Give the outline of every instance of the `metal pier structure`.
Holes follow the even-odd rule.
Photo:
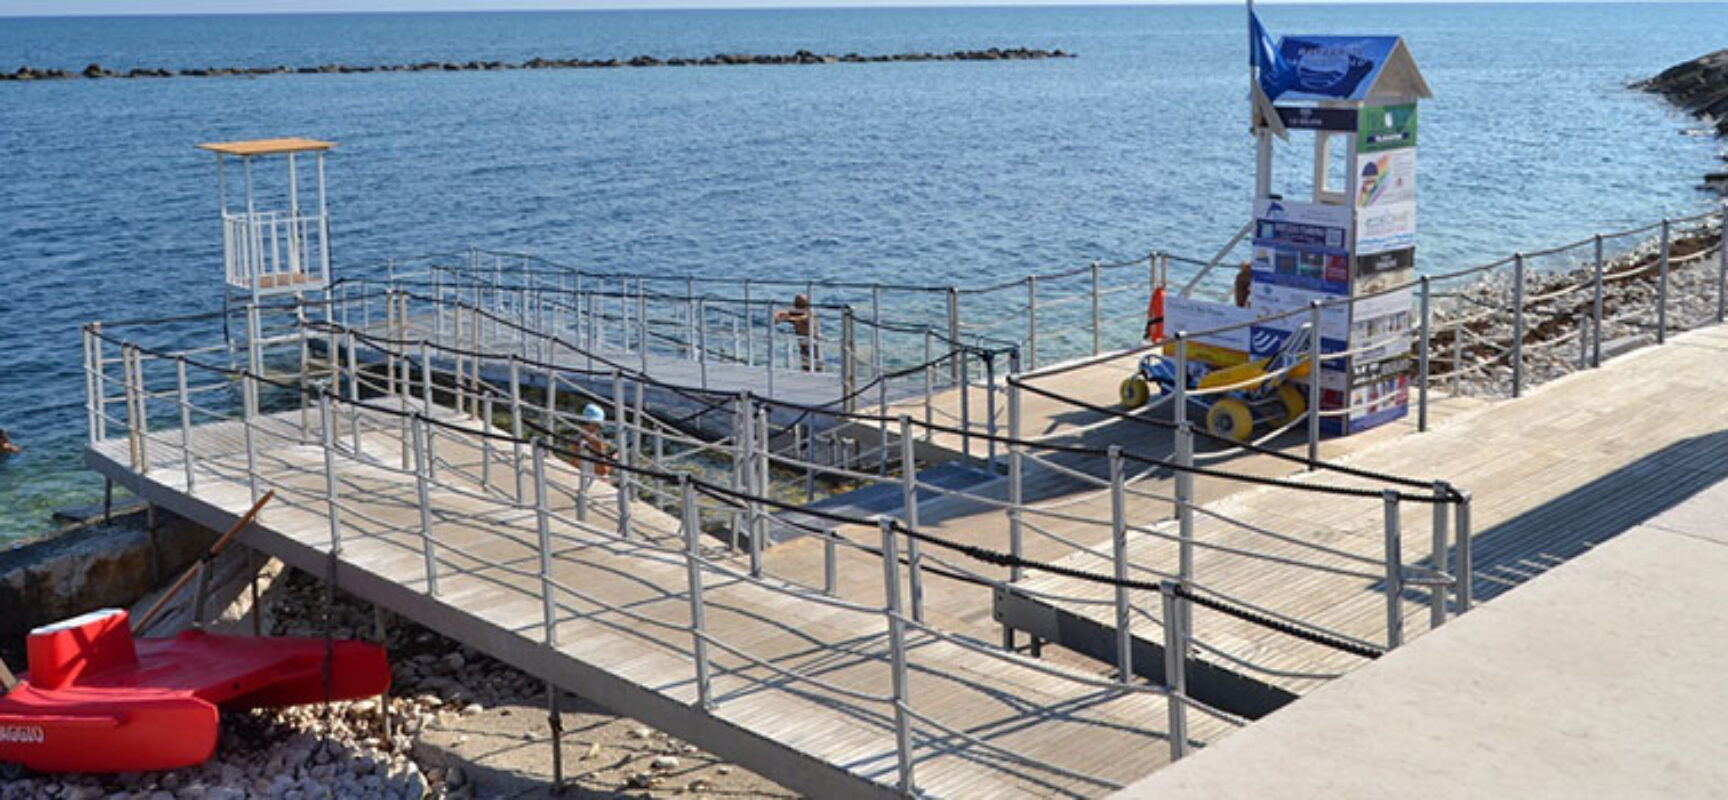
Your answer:
[[[1177,391],[1131,413],[1115,408],[1116,386],[1150,348],[1105,349],[1105,311],[1174,259],[1164,255],[974,290],[899,287],[946,308],[938,327],[889,320],[894,290],[825,285],[810,332],[790,335],[747,283],[738,298],[657,289],[648,277],[595,276],[539,261],[460,253],[451,263],[331,279],[323,213],[257,211],[248,179],[246,212],[223,212],[229,292],[245,300],[209,315],[85,326],[90,466],[148,500],[211,527],[227,527],[267,489],[279,498],[240,541],[528,672],[813,796],[1099,796],[1130,783],[1566,558],[1721,469],[1706,441],[1728,424],[1718,402],[1728,294],[1728,249],[1716,244],[1674,256],[1664,221],[1659,254],[1611,270],[1598,236],[1593,271],[1577,284],[1527,294],[1526,262],[1562,257],[1572,246],[1509,259],[1514,339],[1499,346],[1479,332],[1492,310],[1440,317],[1440,286],[1502,265],[1422,280],[1414,326],[1363,346],[1413,348],[1413,419],[1353,437],[1321,440],[1317,402],[1252,443],[1220,439],[1187,418],[1197,392]],[[1646,321],[1601,299],[1649,283],[1658,288],[1654,348],[1602,361],[1604,331]],[[1670,273],[1714,269],[1715,313],[1669,313]],[[1538,388],[1534,360],[1565,346],[1587,370]],[[220,157],[250,158],[330,148],[326,142],[211,145]],[[1025,292],[1022,308],[977,325],[961,314],[997,292]],[[1050,335],[1051,318],[1087,307],[1091,347]],[[1461,397],[1460,380],[1504,372],[1507,403]],[[955,481],[942,466],[959,460],[985,479]],[[1052,300],[1049,287],[1070,278],[1090,287]],[[1688,402],[1689,415],[1647,414],[1668,402]],[[1350,355],[1311,349],[1304,366]],[[1176,333],[1173,358],[1186,370],[1185,332]],[[602,427],[583,420],[587,404],[606,409]]]

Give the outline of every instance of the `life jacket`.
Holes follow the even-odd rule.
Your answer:
[[[1164,339],[1164,305],[1165,287],[1161,285],[1154,288],[1151,294],[1147,311],[1147,319],[1143,338],[1152,343],[1156,343]]]

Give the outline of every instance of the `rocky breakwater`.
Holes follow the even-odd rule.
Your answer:
[[[1714,129],[1718,137],[1728,137],[1728,48],[1674,66],[1652,78],[1633,84],[1633,88],[1661,94],[1672,103],[1689,112]],[[1705,185],[1728,196],[1728,168],[1705,175]],[[1728,153],[1724,153],[1723,160],[1728,164]]]
[[[1061,49],[994,48],[945,52],[913,52],[881,55],[841,54],[822,54],[803,49],[789,54],[719,54],[703,57],[658,57],[642,54],[627,59],[535,58],[520,62],[473,60],[463,62],[431,61],[407,64],[360,65],[332,64],[292,67],[287,65],[231,67],[110,69],[93,62],[82,70],[44,69],[22,66],[11,72],[0,71],[0,81],[24,82],[45,80],[246,77],[296,74],[303,75],[396,72],[435,72],[672,67],[768,66],[954,61],[1015,61],[1072,58],[1076,56]]]

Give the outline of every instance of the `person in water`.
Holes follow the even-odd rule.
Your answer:
[[[585,406],[578,424],[575,439],[575,449],[577,456],[571,459],[572,463],[580,467],[583,463],[592,463],[595,475],[603,478],[609,475],[611,467],[609,462],[614,458],[615,452],[601,434],[601,426],[606,417],[604,412],[598,405],[590,403]]]
[[[22,448],[10,440],[8,433],[5,429],[0,428],[0,460],[21,452]]]
[[[813,348],[812,331],[814,327],[815,319],[808,295],[801,293],[795,296],[792,309],[776,310],[773,319],[774,324],[787,323],[791,325],[799,344],[799,350],[804,370],[809,371],[813,369]]]

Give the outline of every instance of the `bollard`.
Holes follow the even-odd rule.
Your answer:
[[[895,714],[896,744],[899,778],[898,788],[906,796],[916,796],[911,747],[907,669],[898,572],[897,544],[891,521],[888,517],[879,517],[885,585],[886,608],[892,664],[892,689]]]
[[[1111,445],[1108,450],[1110,485],[1113,570],[1113,576],[1117,583],[1114,588],[1114,600],[1116,616],[1116,650],[1117,682],[1125,684],[1133,679],[1132,658],[1131,611],[1128,588],[1123,584],[1127,579],[1127,534],[1123,468],[1120,445]]]
[[[1384,521],[1386,620],[1387,650],[1395,649],[1403,643],[1403,624],[1401,610],[1401,599],[1403,586],[1399,508],[1399,497],[1396,490],[1386,489],[1383,493]]]
[[[1525,276],[1524,257],[1522,253],[1516,253],[1514,259],[1514,271],[1513,298],[1514,324],[1512,348],[1512,397],[1521,397],[1523,380],[1523,346],[1525,334],[1525,312],[1524,308],[1525,286]]]
[[[707,648],[701,563],[699,518],[694,491],[688,474],[681,474],[679,478],[683,529],[685,537],[688,590],[690,599],[691,631],[698,692],[698,705],[703,708],[712,708],[710,669]]]
[[[1168,691],[1167,706],[1171,761],[1175,761],[1187,755],[1188,741],[1186,729],[1186,642],[1184,633],[1189,627],[1186,620],[1187,603],[1177,595],[1178,586],[1175,582],[1164,581],[1160,590],[1164,632],[1165,684]]]
[[[1660,252],[1657,313],[1657,344],[1665,343],[1667,330],[1667,314],[1671,243],[1671,222],[1666,218],[1661,221]]]
[[[1432,310],[1431,305],[1431,282],[1429,276],[1421,276],[1420,281],[1420,329],[1418,351],[1418,432],[1426,432],[1428,424],[1428,412]]]

